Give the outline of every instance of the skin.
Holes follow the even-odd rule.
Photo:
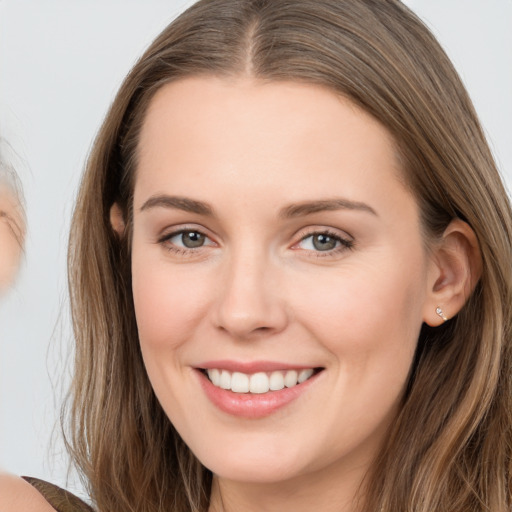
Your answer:
[[[15,276],[20,262],[22,251],[22,247],[19,238],[24,235],[21,231],[22,221],[18,203],[13,195],[8,188],[0,183],[0,294],[8,288]]]
[[[418,206],[404,183],[391,136],[377,121],[350,103],[322,87],[285,82],[264,84],[248,78],[222,79],[200,76],[166,84],[152,100],[141,133],[134,197],[132,262],[133,292],[141,347],[149,378],[167,415],[198,459],[215,474],[210,510],[289,511],[354,511],[358,491],[396,413],[404,390],[422,322],[437,326],[443,321],[433,312],[440,303],[447,314],[455,314],[468,290],[466,266],[470,264],[471,234],[461,223],[452,225],[443,241],[429,251],[421,235]],[[263,418],[240,418],[219,410],[204,394],[196,369],[204,361],[225,359],[244,362],[257,360],[285,362],[292,365],[323,368],[313,383],[294,401]],[[207,203],[212,213],[186,211],[153,198],[173,195]],[[292,205],[335,199],[351,201],[351,206],[312,212],[297,208],[293,216],[284,215]],[[180,229],[205,234],[205,245],[193,249],[184,247]],[[313,234],[327,233],[337,241],[333,250],[318,250],[313,244]],[[115,206],[112,210],[112,226],[122,235],[124,222]]]
[[[29,483],[18,477],[0,472],[0,509],[3,512],[55,512],[54,508],[50,506],[40,493],[33,488]]]

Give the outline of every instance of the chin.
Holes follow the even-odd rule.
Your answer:
[[[303,474],[304,468],[299,468],[291,464],[275,460],[272,456],[266,459],[263,457],[257,457],[254,461],[227,460],[214,462],[206,467],[211,470],[214,475],[226,480],[255,484],[269,484],[283,482],[292,479]]]
[[[223,479],[247,483],[264,484],[282,482],[292,479],[305,473],[310,469],[308,461],[310,457],[303,444],[295,440],[288,444],[282,441],[270,439],[266,436],[257,440],[251,440],[249,435],[244,440],[242,435],[239,443],[235,440],[231,443],[212,441],[209,447],[202,446],[195,454],[203,465],[215,475]],[[220,446],[223,449],[215,449]]]

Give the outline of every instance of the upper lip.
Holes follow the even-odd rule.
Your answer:
[[[247,362],[228,360],[216,360],[212,361],[207,361],[197,365],[197,368],[202,369],[217,369],[226,370],[232,372],[238,372],[248,374],[252,374],[260,372],[269,372],[281,370],[300,370],[304,369],[317,368],[317,365],[299,364],[287,363],[272,361],[253,361]]]

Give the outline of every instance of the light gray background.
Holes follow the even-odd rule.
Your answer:
[[[110,102],[122,79],[141,52],[167,23],[191,1],[175,0],[0,0],[0,134],[9,141],[18,156],[13,160],[23,182],[27,206],[28,232],[25,261],[14,289],[0,303],[0,467],[15,473],[37,476],[66,486],[66,461],[58,430],[50,443],[69,372],[69,354],[71,343],[66,285],[66,242],[73,199],[88,149]],[[512,185],[512,0],[406,0],[408,4],[427,22],[446,49],[462,76],[474,101],[505,179]],[[76,488],[72,480],[67,487]]]

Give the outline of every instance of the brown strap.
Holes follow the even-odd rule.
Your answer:
[[[71,493],[57,486],[42,480],[35,478],[22,476],[22,478],[34,487],[48,502],[57,512],[95,512],[91,507]]]

